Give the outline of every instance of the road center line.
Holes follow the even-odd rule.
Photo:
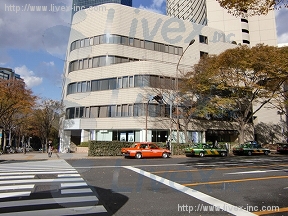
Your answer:
[[[254,214],[230,204],[215,198],[203,193],[180,184],[161,177],[145,171],[134,167],[128,166],[122,166],[125,168],[133,171],[144,176],[159,182],[170,187],[186,194],[197,199],[209,204],[217,207],[221,209],[234,215],[241,216],[247,216],[252,215],[256,216]]]

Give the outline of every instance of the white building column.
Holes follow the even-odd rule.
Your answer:
[[[81,132],[81,142],[85,142],[89,141],[89,138],[90,132],[91,131],[87,130],[82,129]]]

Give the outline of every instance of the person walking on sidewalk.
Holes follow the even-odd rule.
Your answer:
[[[51,157],[52,155],[52,149],[53,151],[52,143],[49,142],[48,145],[48,157]]]

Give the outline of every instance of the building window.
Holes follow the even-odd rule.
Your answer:
[[[242,32],[245,33],[249,33],[249,30],[245,29],[242,29]]]
[[[200,51],[200,58],[205,57],[209,56],[208,55],[208,53],[206,52]]]
[[[207,36],[199,35],[199,42],[201,43],[208,44],[208,37]]]

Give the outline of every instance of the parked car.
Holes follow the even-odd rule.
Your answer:
[[[241,144],[238,146],[233,148],[233,150],[232,150],[234,155],[246,155],[250,156],[254,154],[261,154],[268,155],[270,153],[270,149],[266,148],[264,148],[259,144],[255,141],[250,141],[243,144]]]
[[[221,157],[227,156],[228,151],[226,148],[218,147],[209,144],[203,143],[196,143],[191,146],[185,149],[185,153],[187,157],[189,156],[193,156],[198,155],[196,156],[205,157],[203,156],[208,155],[223,156]]]
[[[146,142],[142,142],[140,143],[135,143],[129,148],[122,148],[121,150],[121,154],[126,157],[133,157],[138,159],[145,158],[159,157],[166,158],[170,157],[171,153],[168,149],[161,148],[156,145],[157,144]]]
[[[276,143],[277,145],[277,152],[281,154],[281,153],[284,154],[286,153],[287,155],[288,151],[288,143]]]

